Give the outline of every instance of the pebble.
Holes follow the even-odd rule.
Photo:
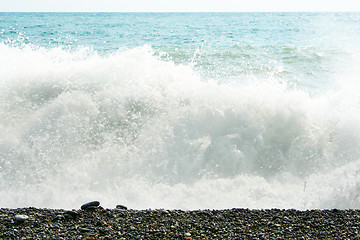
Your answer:
[[[30,218],[26,215],[22,215],[18,214],[20,215],[15,215],[15,223],[21,223]]]
[[[123,205],[117,205],[116,208],[117,209],[127,210],[127,207]]]
[[[93,210],[97,208],[100,204],[100,202],[98,201],[91,201],[93,202],[89,202],[82,205],[81,208],[83,210]]]

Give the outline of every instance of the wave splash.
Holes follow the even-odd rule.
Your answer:
[[[51,49],[18,48],[0,45],[0,113],[2,117],[0,123],[0,205],[4,207],[19,207],[24,206],[73,208],[83,202],[94,199],[100,200],[103,206],[112,207],[120,203],[133,208],[180,208],[184,209],[241,207],[248,208],[359,208],[360,132],[360,112],[355,100],[351,101],[340,92],[333,92],[314,97],[303,91],[290,90],[280,83],[260,79],[251,83],[221,83],[203,79],[188,66],[160,60],[148,46],[119,51],[102,57],[91,49],[81,48],[72,52],[57,48]]]

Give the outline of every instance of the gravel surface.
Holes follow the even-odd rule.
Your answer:
[[[95,204],[95,208],[83,210],[41,209],[36,208],[0,209],[0,239],[360,239],[360,210],[310,210],[306,211],[273,209],[267,210],[234,209],[222,210],[197,210],[191,211],[158,209],[154,210],[129,210],[120,205],[113,209],[105,209]]]

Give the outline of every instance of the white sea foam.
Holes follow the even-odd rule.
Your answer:
[[[263,79],[250,83],[224,83],[203,79],[189,67],[160,60],[152,54],[151,48],[143,47],[115,52],[111,55],[101,56],[91,49],[80,48],[76,51],[71,52],[56,48],[49,50],[29,47],[17,48],[0,44],[0,207],[35,206],[40,207],[77,208],[81,203],[91,200],[99,200],[106,208],[120,203],[132,208],[181,208],[185,209],[242,207],[249,208],[359,208],[360,132],[360,109],[357,101],[352,101],[340,91],[329,92],[315,97],[299,90],[290,90],[279,83]]]

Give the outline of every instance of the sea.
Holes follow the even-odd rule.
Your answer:
[[[261,209],[339,209],[360,208],[360,13],[264,13],[0,13],[0,206],[9,208],[28,207],[77,209],[85,202],[99,200],[104,208],[114,208],[118,203],[133,209],[219,209],[238,208]]]

